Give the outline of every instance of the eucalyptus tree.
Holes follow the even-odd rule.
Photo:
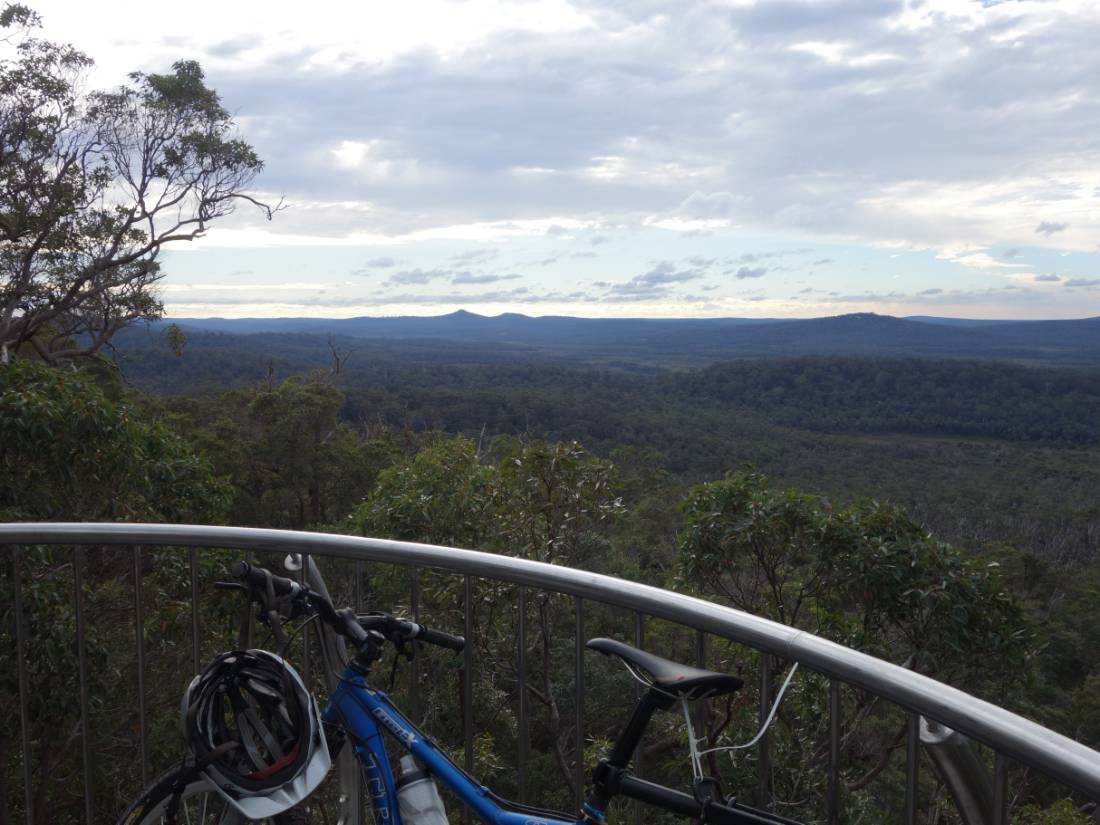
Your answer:
[[[132,73],[127,84],[110,91],[84,91],[92,59],[73,47],[36,37],[39,17],[23,5],[7,5],[0,15],[0,26],[6,31],[0,59],[0,358],[25,348],[52,364],[99,352],[118,330],[135,321],[159,319],[164,310],[154,288],[163,275],[158,259],[165,245],[197,239],[243,200],[256,205],[270,218],[277,208],[264,204],[246,191],[264,165],[250,145],[234,136],[234,122],[194,61],[178,61],[167,74]]]

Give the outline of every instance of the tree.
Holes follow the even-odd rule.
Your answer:
[[[868,500],[837,508],[821,497],[792,490],[773,490],[763,475],[748,469],[693,489],[683,503],[687,524],[680,536],[681,571],[687,587],[748,612],[812,631],[849,647],[896,663],[1004,704],[1018,700],[1034,673],[1034,635],[1020,601],[1007,590],[998,565],[972,558],[932,536],[897,507]],[[805,798],[828,751],[825,730],[814,723],[826,717],[826,682],[816,675],[800,675],[801,687],[785,700],[772,735],[776,796],[781,799]],[[895,710],[884,708],[871,694],[853,690],[843,703],[841,725],[846,743],[846,791],[857,795],[890,766],[891,758],[905,743],[905,721]],[[886,798],[876,802],[884,811],[896,807],[896,799]]]
[[[49,364],[89,355],[102,349],[118,330],[135,321],[160,319],[164,311],[154,289],[162,275],[157,258],[165,244],[200,238],[212,222],[231,213],[242,198],[262,208],[270,219],[274,210],[244,192],[264,165],[248,144],[232,136],[233,120],[207,85],[198,62],[177,61],[169,74],[131,73],[129,84],[108,92],[83,92],[84,78],[93,61],[78,50],[25,34],[7,45],[14,55],[0,61],[0,357],[27,346]],[[24,7],[9,4],[0,15],[0,27],[38,27],[38,16]]]
[[[218,522],[226,511],[230,490],[186,441],[127,402],[113,400],[86,375],[22,359],[0,367],[0,520],[113,520]],[[34,824],[80,822],[82,786],[71,780],[79,771],[80,707],[75,645],[73,547],[25,547],[22,586],[26,626],[29,717],[34,730],[52,732],[32,738]],[[85,602],[85,643],[93,724],[101,737],[93,772],[96,789],[136,787],[140,766],[133,756],[135,739],[132,647],[125,631],[134,616],[125,577],[132,576],[136,558],[130,550],[102,547],[85,555],[82,592]],[[184,629],[189,627],[187,558],[167,548],[143,552],[144,587],[163,598],[150,597],[143,630],[150,657],[148,707],[166,709],[149,717],[156,732],[177,731]],[[14,707],[19,695],[13,633],[14,563],[12,552],[2,552],[0,562],[0,707]],[[17,793],[22,758],[16,716],[7,713],[0,727],[0,824],[23,821],[22,794]],[[176,756],[176,739],[164,736],[164,749]],[[213,630],[213,619],[202,619]]]

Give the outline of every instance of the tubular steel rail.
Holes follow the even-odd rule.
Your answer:
[[[134,574],[141,577],[140,546],[191,547],[192,630],[197,640],[197,551],[199,547],[256,551],[274,551],[355,560],[357,568],[366,561],[413,567],[412,608],[417,609],[419,568],[448,571],[463,575],[465,633],[473,633],[472,579],[488,579],[520,586],[519,632],[524,632],[526,587],[573,596],[576,638],[574,700],[582,708],[585,690],[582,661],[586,600],[635,612],[635,644],[644,642],[644,617],[655,617],[696,629],[696,656],[704,663],[708,633],[749,646],[763,653],[760,702],[761,719],[769,712],[770,657],[794,661],[830,678],[828,783],[826,821],[839,822],[840,684],[847,684],[886,699],[907,711],[905,823],[915,823],[920,735],[919,717],[925,717],[990,748],[996,753],[992,806],[983,819],[997,825],[1006,822],[1006,771],[1009,760],[1037,770],[1093,800],[1100,801],[1100,753],[1008,711],[919,674],[799,630],[739,611],[659,588],[586,571],[476,551],[416,543],[316,533],[233,527],[116,523],[0,523],[0,545],[86,544],[135,545]],[[27,713],[26,632],[21,593],[19,547],[14,548],[13,580],[22,745],[24,755],[31,753]],[[473,762],[473,727],[471,689],[472,644],[465,651],[462,718],[466,768]],[[524,645],[517,663],[520,684],[518,778],[522,795],[528,770]],[[88,702],[82,634],[78,628],[77,646],[82,724],[86,724]],[[148,758],[142,688],[139,683],[140,750],[144,773]],[[766,794],[768,786],[767,736],[760,741],[760,787]],[[135,621],[140,628],[143,608],[139,577],[134,600]],[[83,551],[78,546],[73,565],[78,594],[83,562]],[[31,782],[27,758],[23,759],[29,823]],[[583,747],[582,713],[577,713],[576,746]],[[86,729],[82,741],[86,786],[89,759]],[[144,654],[141,633],[137,635],[138,679]],[[92,822],[91,797],[85,790],[86,821]],[[192,664],[199,670],[197,641]],[[76,620],[81,622],[79,597]]]

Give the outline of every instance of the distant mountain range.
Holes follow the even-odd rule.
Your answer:
[[[1100,366],[1100,317],[1076,320],[1044,321],[988,321],[920,316],[904,318],[864,313],[809,319],[596,319],[561,316],[530,317],[516,313],[490,317],[460,311],[433,317],[363,317],[344,319],[291,318],[175,319],[192,337],[206,332],[232,336],[292,334],[307,348],[312,338],[370,339],[392,350],[398,342],[417,342],[416,347],[433,350],[432,339],[459,342],[463,360],[476,359],[479,350],[496,362],[505,353],[589,362],[623,361],[652,365],[694,364],[739,358],[815,354],[848,354],[869,356],[1000,359],[1028,363]]]

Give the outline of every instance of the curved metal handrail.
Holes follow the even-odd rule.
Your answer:
[[[22,523],[0,525],[0,544],[98,544],[157,545],[291,552],[306,550],[313,554],[438,569],[564,593],[691,626],[802,664],[825,675],[863,689],[960,732],[1091,797],[1100,801],[1100,753],[1027,719],[930,678],[794,628],[693,597],[597,573],[489,553],[435,545],[338,535],[268,529],[191,525],[105,523]]]

